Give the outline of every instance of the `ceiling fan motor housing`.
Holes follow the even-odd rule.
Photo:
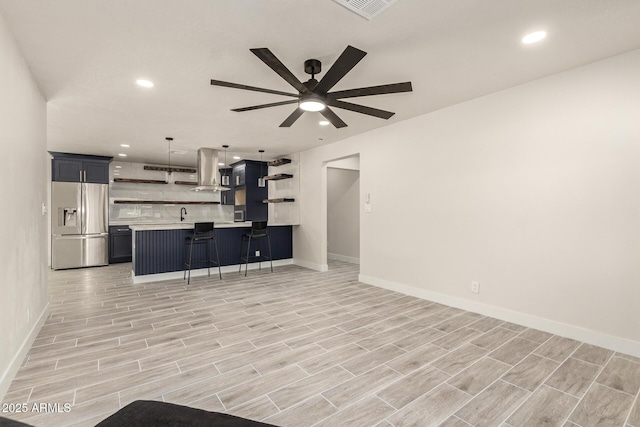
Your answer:
[[[306,73],[312,75],[319,74],[321,71],[321,61],[320,61],[316,59],[309,59],[304,62],[304,69]]]

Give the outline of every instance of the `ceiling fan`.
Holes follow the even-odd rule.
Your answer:
[[[304,61],[304,68],[306,73],[311,75],[310,79],[304,83],[299,81],[268,48],[260,48],[250,49],[254,54],[299,92],[297,94],[216,80],[211,80],[211,85],[220,86],[287,96],[296,99],[234,109],[230,111],[240,112],[297,103],[299,107],[281,123],[279,127],[289,127],[306,111],[318,111],[332,124],[337,128],[348,126],[328,107],[335,107],[385,119],[392,117],[396,113],[343,101],[340,99],[364,96],[406,92],[412,92],[411,82],[398,83],[329,92],[367,53],[352,46],[348,46],[319,82],[315,79],[315,75],[321,73],[321,62],[315,58]]]

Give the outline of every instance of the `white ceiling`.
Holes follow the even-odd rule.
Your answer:
[[[172,164],[195,165],[197,148],[230,145],[229,153],[258,160],[258,149],[265,149],[265,160],[325,144],[594,61],[640,48],[640,0],[400,0],[370,22],[331,0],[0,0],[0,10],[48,104],[48,150],[114,156],[124,151],[130,161],[166,163],[167,153],[166,135],[174,138],[172,149],[189,151],[185,155],[172,154]],[[210,86],[210,78],[289,92],[293,89],[248,50],[267,46],[302,82],[308,79],[302,64],[309,57],[321,60],[325,72],[348,44],[369,53],[333,90],[409,81],[413,83],[414,92],[352,99],[348,101],[396,112],[388,121],[343,110],[334,110],[349,126],[341,129],[318,125],[320,113],[306,113],[290,128],[277,127],[293,110],[295,104],[239,113],[229,109],[289,99],[282,96]],[[520,37],[538,28],[549,31],[548,39],[536,45],[521,45]],[[143,89],[134,83],[139,77],[154,81],[154,89]],[[119,146],[123,143],[132,145],[126,150]]]

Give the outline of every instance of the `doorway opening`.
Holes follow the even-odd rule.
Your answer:
[[[332,265],[338,265],[344,262],[360,266],[360,160],[359,155],[354,155],[348,157],[335,160],[326,163],[327,203],[327,226],[326,230],[327,242],[327,265],[330,270]]]

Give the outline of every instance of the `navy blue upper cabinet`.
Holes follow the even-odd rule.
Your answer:
[[[241,163],[234,163],[232,171],[232,184],[235,188],[235,186],[241,186],[245,185],[246,168],[245,161],[241,161]]]
[[[53,156],[52,163],[52,181],[77,182],[81,182],[107,184],[109,183],[109,167],[112,157],[83,155],[68,153],[49,152]]]
[[[250,160],[242,160],[231,165],[233,168],[232,184],[235,195],[236,210],[242,210],[246,213],[244,217],[246,221],[266,221],[268,217],[268,206],[262,201],[268,198],[268,187],[258,187],[258,178],[267,172],[267,166],[266,162],[262,162]],[[240,198],[237,194],[239,191],[243,193]],[[245,205],[237,205],[243,201]]]
[[[109,183],[109,162],[101,161],[83,161],[82,165],[84,173],[84,182],[93,183]]]
[[[231,189],[231,190],[227,191],[223,191],[219,194],[221,194],[221,205],[234,205],[234,197],[232,175],[232,168],[223,168],[225,169],[220,169],[220,173],[221,177],[220,181],[222,185]],[[226,177],[227,179],[223,178]]]
[[[54,159],[52,162],[52,181],[78,182],[82,182],[82,163],[76,160]]]

